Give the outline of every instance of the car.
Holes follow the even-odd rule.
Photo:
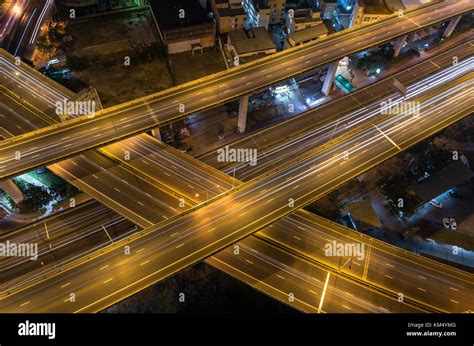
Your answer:
[[[443,208],[443,204],[437,200],[435,199],[434,199],[429,202],[429,203],[435,207],[439,208]]]
[[[457,223],[455,219],[454,218],[450,218],[450,224],[451,228],[453,231],[457,230]]]
[[[451,226],[449,218],[446,218],[446,217],[442,219],[443,223],[443,226],[448,229],[450,229]]]
[[[455,199],[462,199],[462,195],[461,195],[455,191],[451,191],[447,194],[451,197]]]

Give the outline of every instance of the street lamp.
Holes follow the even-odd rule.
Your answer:
[[[19,4],[15,4],[12,8],[12,15],[13,13],[16,17],[17,16],[21,15],[23,9],[22,8]]]

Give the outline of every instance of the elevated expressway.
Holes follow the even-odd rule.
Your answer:
[[[324,280],[316,281],[315,276],[326,278],[329,271],[324,271],[320,266],[309,263],[255,239],[251,248],[245,244],[239,244],[245,252],[252,250],[253,263],[260,263],[252,268],[248,268],[248,263],[242,258],[229,257],[225,252],[214,257],[214,265],[240,278],[246,282],[283,301],[288,300],[288,294],[282,296],[284,292],[294,292],[297,296],[291,305],[305,311],[320,311],[341,312],[345,310],[382,312],[387,311],[421,311],[399,302],[379,288],[375,290],[344,278],[337,280],[338,274],[332,274],[325,291],[338,297],[333,304],[331,299],[326,299],[323,310],[321,305],[314,305],[316,291],[322,292],[322,287],[316,290],[316,286],[325,284]],[[88,205],[76,211],[67,211],[67,218],[63,215],[53,218],[54,222],[40,222],[18,233],[18,237],[11,239],[10,233],[7,238],[18,242],[30,240],[40,241],[41,261],[32,261],[16,258],[2,261],[1,279],[4,283],[22,274],[31,275],[31,270],[36,269],[40,274],[47,265],[59,269],[62,264],[76,258],[77,253],[72,254],[70,246],[82,248],[81,256],[98,248],[97,244],[110,242],[106,234],[116,239],[136,231],[136,227],[116,215],[112,215],[100,206],[93,208]],[[30,126],[41,125],[41,121],[53,121],[37,110],[30,109],[30,115],[20,118],[33,120],[27,122]],[[4,95],[4,104],[16,110],[8,113],[9,116],[17,111],[24,111],[20,105],[13,106],[6,101],[12,96]],[[278,262],[269,257],[269,253],[281,253],[286,262]],[[143,219],[138,220],[139,225],[147,217],[150,222],[157,222],[161,219],[150,218],[151,213],[147,215],[141,207]],[[282,274],[287,272],[294,278],[284,283],[280,283]],[[98,181],[110,181],[111,172],[102,165],[100,169],[106,172],[106,178]],[[156,202],[147,201],[147,206],[156,211],[157,207]],[[307,273],[313,273],[313,284],[306,282]],[[170,149],[169,161],[174,160],[175,151]],[[284,272],[271,276],[267,274],[278,269]],[[23,99],[23,106],[34,108]],[[146,134],[136,138],[150,139]],[[18,127],[11,130],[21,132],[22,128]],[[263,253],[254,252],[254,248],[259,248]],[[298,270],[299,266],[305,269],[304,273]],[[220,174],[212,171],[214,177]],[[224,175],[229,186],[229,178]],[[190,197],[197,201],[196,195]],[[189,157],[181,154],[185,159]],[[77,166],[69,162],[72,167]],[[206,166],[201,164],[201,169]]]
[[[216,216],[216,211],[228,208],[225,214],[239,212],[249,208],[250,207],[244,206],[240,207],[234,203],[236,199],[244,198],[242,199],[250,198],[252,202],[252,207],[257,207],[264,209],[271,207],[267,202],[262,205],[262,198],[266,198],[268,194],[265,185],[270,184],[278,189],[278,195],[284,195],[289,193],[289,191],[294,191],[291,195],[295,196],[295,202],[303,204],[306,197],[308,199],[306,190],[301,192],[299,186],[294,189],[280,189],[282,182],[286,187],[287,183],[291,186],[293,178],[287,179],[286,173],[294,170],[294,168],[290,168],[279,171],[272,176],[262,178],[261,180],[242,185],[235,189],[237,190],[227,196],[220,198],[220,203],[211,203],[201,207],[189,213],[185,213],[184,217],[164,222],[161,226],[171,230],[178,225],[181,225],[185,222],[196,222],[198,225],[200,221],[193,221],[196,216],[205,224],[210,220],[221,214],[219,212]],[[229,225],[222,225],[228,222],[237,223],[246,222],[241,220],[243,216],[250,211],[232,217],[226,217],[225,220],[221,219],[216,225],[217,227],[210,229],[206,227],[208,232],[202,231],[197,234],[193,232],[187,233],[191,231],[188,227],[177,233],[185,233],[185,235],[179,235],[172,233],[177,237],[170,242],[169,234],[164,234],[160,232],[159,236],[154,230],[160,227],[160,225],[153,227],[142,235],[130,241],[131,243],[140,242],[146,238],[151,238],[150,240],[154,241],[160,239],[165,243],[162,244],[171,243],[166,246],[167,249],[164,253],[168,259],[174,257],[174,253],[177,252],[181,253],[181,256],[173,262],[169,263],[169,266],[165,266],[164,270],[181,265],[178,263],[191,259],[188,257],[193,257],[205,250],[207,246],[201,247],[198,241],[203,238],[214,237],[217,233],[227,232],[222,228],[227,228],[229,233]],[[392,144],[390,141],[386,141],[386,135],[391,136],[397,140],[397,144],[399,148],[404,148],[401,146],[409,145],[416,141],[418,136],[426,136],[430,132],[436,131],[429,127],[418,125],[425,130],[412,137],[414,131],[420,130],[418,126],[405,127],[405,131],[397,129],[403,124],[407,126],[407,123],[412,123],[413,119],[391,119],[385,120],[378,124],[377,127],[368,127],[356,136],[365,141],[365,142],[369,141],[372,145],[375,143],[377,144],[376,148],[382,150],[381,155],[388,156],[393,155]],[[441,117],[440,112],[448,119],[440,119],[446,123],[440,122],[436,122],[436,126],[446,126],[447,123],[454,121],[452,117],[463,117],[463,107],[466,107],[466,101],[462,102],[462,97],[469,95],[470,78],[465,79],[467,80],[459,83],[459,85],[456,83],[442,93],[443,96],[437,96],[436,98],[440,97],[439,102],[442,104],[436,104],[436,110],[433,110],[434,105],[424,105],[421,117],[417,122],[429,122],[435,120],[440,120],[439,117]],[[255,215],[258,223],[266,223],[275,216],[273,215],[274,209],[270,209],[268,214],[263,213],[259,209]],[[336,150],[339,152],[336,156],[336,160],[340,160],[341,152],[338,150],[344,149],[345,145],[350,145],[353,140],[352,138],[341,142],[340,144],[336,144],[327,151],[332,152]],[[117,246],[113,246],[109,249],[105,250],[103,254],[90,259],[90,261],[85,262],[90,264],[99,258],[106,256],[118,255],[113,248]],[[456,107],[451,107],[451,111],[460,111],[455,116],[449,115],[445,108],[449,103],[448,98],[453,95],[454,92],[454,100],[450,101],[456,103]],[[314,160],[318,160],[317,154],[316,156],[312,157],[299,162],[305,162],[297,164],[298,170],[307,168]],[[184,249],[186,254],[189,249],[194,247],[193,243],[200,248],[195,252],[193,252],[183,257],[181,250],[177,251],[173,251],[172,246],[175,245],[175,249]],[[234,237],[236,232],[225,235],[221,238],[217,238],[215,242],[210,244],[211,246],[223,242],[227,242],[226,238],[230,237]],[[287,202],[282,203],[286,206],[276,210],[284,214],[292,211],[287,208]],[[363,151],[361,156],[365,159],[364,160],[361,165],[360,162],[356,168],[365,167],[368,163],[363,154],[367,151]],[[103,304],[106,299],[110,299],[116,294],[114,293],[109,297],[103,298],[92,304]],[[323,151],[322,157],[318,158],[323,160],[323,166],[328,166],[323,159],[327,159],[327,154]],[[252,225],[255,221],[249,224],[241,225],[243,229],[254,226]],[[411,130],[410,136],[408,138],[404,138],[406,130]],[[345,161],[338,165],[343,167],[338,169],[342,169],[351,165],[344,165]],[[140,280],[140,282],[149,279],[153,274]],[[188,242],[189,238],[193,238],[197,237],[196,241]],[[161,256],[160,261],[163,261],[163,252],[160,250]],[[337,176],[336,181],[345,175],[345,174]],[[309,170],[315,170],[315,166],[311,166]],[[176,242],[181,242],[186,240],[186,244],[184,243],[176,244]],[[394,126],[396,131],[392,131],[391,126]],[[401,136],[405,141],[398,140]],[[205,213],[208,217],[201,215],[201,213]],[[350,169],[346,174],[354,170],[355,169]],[[252,208],[251,213],[253,214],[255,209]],[[258,219],[258,215],[265,215]],[[91,308],[91,306],[86,306],[85,309]],[[56,277],[63,275],[59,273]],[[387,149],[387,142],[390,144]],[[272,185],[276,183],[278,181],[278,185]],[[307,185],[315,184],[311,182]],[[300,193],[304,193],[299,197],[298,197]],[[273,221],[281,216],[277,216]],[[295,205],[295,207],[299,207],[300,205]],[[124,289],[131,289],[131,285],[130,287]],[[460,93],[458,97],[457,91]],[[397,123],[401,120],[401,124]],[[381,135],[383,131],[385,135]],[[315,189],[314,185],[311,189]],[[167,236],[169,238],[162,239]],[[157,250],[154,246],[153,250]],[[124,291],[123,287],[120,291]],[[374,129],[377,132],[373,133]],[[329,160],[334,161],[334,158]],[[242,231],[247,233],[247,230]],[[82,312],[82,309],[77,310]],[[199,225],[201,226],[208,226],[206,225]],[[346,149],[342,152],[345,153]],[[44,281],[50,280],[49,278]],[[343,148],[337,148],[341,146]],[[399,150],[397,149],[395,153]],[[281,198],[282,196],[277,197]]]
[[[148,140],[153,140],[151,138]],[[148,136],[145,137],[150,138]],[[191,195],[191,197],[192,197],[192,196]]]
[[[426,311],[426,307],[420,310],[404,303],[398,302],[396,298],[379,288],[372,288],[344,277],[319,265],[306,261],[268,244],[261,240],[255,239],[238,243],[242,250],[242,256],[234,256],[231,249],[218,254],[208,261],[215,261],[213,265],[274,297],[283,301],[300,310],[310,312],[342,312],[346,310],[356,312],[377,312],[400,311],[407,312]],[[26,258],[5,258],[0,261],[0,283],[1,291],[11,290],[13,284],[23,283],[21,279],[25,277],[32,281],[44,275],[46,269],[57,269],[110,243],[109,236],[115,241],[135,232],[138,228],[124,218],[112,213],[95,202],[85,204],[46,220],[40,222],[0,238],[4,243],[7,239],[12,242],[35,242],[39,244],[40,257],[38,261],[32,261]],[[325,285],[327,294],[323,307],[321,296]],[[290,292],[296,297],[289,302],[289,294],[284,292]],[[272,258],[276,253],[280,256],[278,261]],[[151,218],[147,215],[150,222],[159,218]],[[144,134],[145,139],[154,139]],[[157,203],[149,203],[152,208]],[[287,281],[279,282],[286,277]],[[333,300],[330,295],[338,298]],[[328,284],[324,285],[327,277]],[[186,158],[185,154],[178,154]]]
[[[180,119],[187,115],[260,89],[309,70],[417,30],[471,11],[473,7],[469,0],[448,0],[426,5],[400,16],[395,15],[369,25],[347,30],[308,44],[290,49],[250,63],[151,95],[97,112],[92,117],[84,116],[19,136],[0,143],[0,178],[6,178],[39,166],[63,159],[88,149],[104,145]],[[7,59],[1,58],[2,64],[13,63]],[[19,152],[22,158],[17,160]],[[89,134],[96,133],[96,137]]]
[[[197,197],[194,195],[195,196],[190,195],[192,196],[188,196],[188,198],[192,199],[192,197]],[[206,192],[209,192],[207,190],[206,188]],[[200,195],[203,196],[203,194]],[[204,191],[204,190],[203,189],[203,191]],[[212,191],[211,190],[211,192],[212,192]]]

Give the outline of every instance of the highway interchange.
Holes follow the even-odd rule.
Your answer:
[[[238,196],[241,198],[245,197],[246,193],[243,193],[243,190],[239,190],[227,197],[223,197],[221,201],[225,199],[228,199],[233,200],[232,205],[233,207],[236,204],[234,198],[238,198],[239,197],[234,197],[234,195],[241,195],[242,193],[242,197]],[[206,212],[208,208],[209,208],[213,209],[213,204],[211,204],[206,207],[201,208],[188,215],[188,217],[193,215],[194,214],[199,214],[199,216],[201,220],[206,220],[206,217],[202,217],[202,215],[200,215],[202,212]],[[173,241],[171,246],[175,246],[179,249],[183,249],[182,248],[186,249],[184,243],[177,244],[176,242],[179,242],[184,241],[182,237],[183,237],[182,235],[181,237],[177,237],[175,241]],[[155,234],[155,232],[153,232],[149,233],[149,236],[153,235],[154,233],[156,238],[162,238],[166,235],[166,241],[163,242],[168,243],[170,239],[169,238],[169,233],[167,234],[163,234],[161,230],[160,235]],[[242,220],[242,214],[240,214],[234,218],[227,218],[227,220],[233,220],[238,221],[240,215],[240,220]],[[225,233],[225,230],[219,230],[218,232],[217,229],[211,231],[211,236],[218,233],[219,231]],[[257,200],[255,203],[260,204],[261,204],[261,197],[256,196]],[[171,257],[173,257],[173,253],[172,248],[165,252],[165,253],[169,252]],[[379,135],[379,140],[382,139],[382,143],[384,143],[383,140],[385,140],[385,136]],[[437,110],[435,114],[439,114],[443,109],[439,108],[437,108]],[[384,128],[383,124],[379,124],[378,126],[383,132]],[[288,193],[287,189],[281,189],[280,191],[284,194],[286,190],[287,192],[285,193]],[[458,107],[463,107],[462,102],[458,102]],[[225,228],[229,228],[224,226],[219,227],[221,225],[216,225],[217,227],[215,228]],[[390,145],[392,149],[394,147],[393,146],[389,141],[385,141]],[[283,174],[282,178],[277,179],[279,180],[283,179],[283,181],[286,179]],[[179,262],[183,257],[181,254],[180,258],[175,262]],[[295,192],[295,196],[299,193],[298,188]],[[221,203],[219,204],[224,204],[223,208],[225,209],[226,207],[226,203]],[[372,133],[367,137],[371,138],[374,134]],[[286,180],[285,184],[291,184],[291,182],[287,181]],[[467,87],[464,85],[462,83],[460,87],[462,91],[462,86]],[[267,195],[267,191],[264,191],[263,195]],[[371,130],[373,131],[372,127],[371,129],[364,131],[366,132]],[[193,237],[193,233],[187,237]],[[264,183],[259,182],[259,184],[256,185],[258,185],[262,184],[265,185]],[[266,202],[264,206],[265,208],[268,204]],[[203,238],[206,238],[210,235],[208,234]],[[217,212],[214,210],[213,215]],[[158,249],[155,247],[153,247],[154,250]],[[241,211],[237,209],[237,213]],[[182,250],[178,250],[180,251],[175,251],[177,252],[181,252]],[[186,216],[182,219],[186,219],[187,217]],[[175,263],[170,264],[175,266]],[[252,195],[256,195],[254,194],[252,190]],[[201,249],[201,247],[198,243],[198,247],[200,247]],[[426,117],[422,117],[423,120]],[[388,134],[391,131],[387,131]],[[225,220],[221,222],[225,223]],[[204,233],[209,233],[209,231],[208,231]],[[258,215],[264,215],[262,214],[258,213],[260,214]],[[190,240],[192,239],[186,239],[188,240],[186,241]],[[214,233],[214,231],[217,231],[217,232]],[[364,160],[364,164],[366,164],[365,162]],[[397,145],[401,145],[401,142],[400,144]],[[138,238],[137,240],[134,241],[138,241]],[[432,120],[432,118],[429,119]],[[462,82],[465,83],[467,82]],[[444,115],[446,114],[445,112]],[[282,174],[277,174],[280,175]],[[221,208],[216,208],[219,209]],[[185,228],[188,229],[190,228]],[[167,231],[170,232],[172,231]]]
[[[266,228],[264,226],[279,218],[270,213],[275,197],[263,202],[265,198],[276,196],[280,203],[287,206],[288,192],[281,188],[287,184],[293,184],[290,196],[298,201],[295,209],[306,204],[305,199],[314,199],[319,190],[315,188],[317,182],[311,182],[312,187],[302,187],[284,174],[293,170],[301,171],[305,182],[308,177],[321,170],[309,165],[316,163],[329,171],[332,164],[336,162],[343,168],[350,162],[355,168],[350,170],[364,170],[369,165],[364,160],[365,151],[352,151],[352,146],[357,146],[354,141],[358,140],[363,141],[363,145],[377,145],[374,151],[380,150],[380,157],[387,157],[395,153],[393,147],[403,148],[404,143],[411,146],[415,141],[402,132],[409,130],[411,134],[417,134],[422,138],[472,111],[467,102],[455,102],[472,93],[472,83],[470,73],[463,79],[458,79],[459,85],[449,84],[449,88],[443,88],[443,93],[430,95],[434,104],[428,103],[422,120],[437,126],[430,128],[421,135],[417,133],[415,129],[406,128],[411,119],[406,119],[399,124],[392,120],[385,120],[377,125],[370,127],[363,128],[347,138],[337,137],[346,131],[345,127],[353,127],[355,116],[360,116],[364,112],[369,115],[362,119],[368,122],[376,117],[376,107],[372,106],[360,111],[356,111],[337,120],[337,126],[333,126],[335,122],[326,124],[324,129],[335,128],[331,136],[337,140],[323,148],[314,149],[317,145],[327,142],[327,132],[317,131],[302,136],[314,136],[314,140],[306,142],[296,150],[285,157],[275,155],[281,148],[271,147],[270,152],[275,156],[275,160],[269,160],[264,169],[266,175],[247,184],[242,184],[239,180],[231,181],[224,175],[220,176],[213,170],[204,165],[198,168],[203,172],[198,173],[185,168],[196,166],[195,160],[182,158],[179,167],[173,165],[176,161],[177,154],[171,149],[167,160],[165,146],[146,135],[140,135],[100,149],[107,156],[101,155],[95,151],[90,151],[50,167],[60,175],[65,176],[73,183],[97,190],[99,184],[105,192],[95,191],[92,195],[97,199],[132,220],[137,221],[137,217],[142,218],[135,223],[151,228],[144,231],[145,236],[131,236],[130,244],[144,244],[143,239],[148,239],[163,248],[157,252],[161,255],[165,254],[165,259],[159,260],[157,255],[151,254],[148,246],[138,249],[136,254],[144,254],[139,256],[133,256],[134,269],[132,264],[120,267],[129,260],[119,259],[120,250],[116,254],[113,249],[119,245],[103,250],[103,255],[97,254],[91,255],[91,260],[76,268],[82,278],[87,272],[92,277],[88,285],[84,282],[74,284],[70,282],[60,287],[58,295],[52,294],[50,299],[42,300],[36,286],[32,286],[4,300],[11,301],[13,296],[14,303],[26,299],[18,305],[20,309],[34,309],[38,311],[62,311],[66,308],[72,311],[95,311],[106,306],[117,299],[117,294],[126,296],[138,289],[132,284],[124,288],[121,278],[125,272],[132,278],[141,278],[132,273],[148,267],[150,260],[143,261],[138,268],[138,261],[150,255],[154,268],[163,268],[157,272],[150,272],[150,275],[134,283],[140,286],[156,281],[157,277],[164,277],[176,271],[176,266],[183,265],[183,261],[188,261],[186,265],[213,254],[227,245],[234,243],[228,238],[234,237],[238,239],[259,229],[263,229],[257,237],[249,237],[237,243],[246,256],[236,256],[232,254],[233,248],[231,246],[209,258],[208,262],[228,272],[233,272],[234,276],[242,278],[247,282],[255,280],[255,286],[265,286],[260,290],[274,291],[272,296],[281,295],[280,300],[285,301],[289,292],[302,292],[296,294],[295,304],[304,311],[324,312],[327,308],[318,307],[311,301],[326,302],[330,307],[328,311],[352,311],[399,311],[413,311],[414,307],[398,303],[396,299],[397,291],[392,292],[392,297],[387,299],[387,291],[376,292],[367,285],[362,289],[361,283],[358,284],[344,276],[347,268],[338,268],[341,272],[334,275],[334,270],[327,270],[323,267],[311,262],[316,256],[321,261],[320,244],[323,236],[338,228],[334,225],[327,226],[327,220],[312,220],[308,223],[308,216],[301,217],[303,211],[299,211]],[[402,265],[403,269],[401,274],[410,277],[417,276],[416,282],[419,286],[409,293],[410,297],[415,297],[413,304],[424,299],[421,292],[426,292],[428,284],[429,294],[437,295],[435,307],[439,311],[463,311],[472,306],[469,295],[465,293],[464,288],[468,292],[473,289],[469,285],[471,276],[465,277],[457,271],[453,272],[453,281],[448,280],[444,289],[435,286],[437,281],[431,281],[423,286],[420,280],[429,280],[431,276],[436,277],[436,268],[432,274],[419,278],[421,272],[405,272],[409,265]],[[381,287],[388,286],[393,288],[387,263],[380,265],[387,260],[385,252],[389,254],[395,250],[381,250],[377,244],[376,250],[380,252],[377,256],[381,258],[375,261],[380,266],[369,266],[361,273],[351,269],[350,276],[362,276],[363,280],[375,281]],[[299,253],[307,256],[306,260],[302,260],[301,256],[296,256],[273,245],[281,241],[286,246],[297,248],[299,244],[292,244],[299,239],[308,239],[303,243],[314,245],[314,248],[298,249]],[[294,167],[281,167],[273,170],[273,179],[268,171],[268,167],[273,167],[286,163],[289,157],[299,156],[312,148],[315,155],[313,159],[305,157],[299,159],[306,163],[293,162]],[[69,292],[74,286],[74,293],[83,292],[86,298],[78,305],[66,299],[60,304],[58,297],[64,294],[65,286]],[[194,209],[187,209],[183,218],[179,219],[175,216],[177,212],[177,205],[181,196],[185,196],[186,206],[198,204]],[[72,277],[70,272],[66,272],[40,282],[43,287],[51,287],[65,278]],[[469,68],[464,69],[462,64],[458,74],[450,75],[449,68],[442,72],[448,78],[438,77],[440,84],[450,81],[468,72]],[[120,196],[131,196],[135,194],[140,211],[131,215],[129,207],[130,198],[121,198]],[[316,225],[320,232],[302,232],[294,229],[294,225],[299,222],[307,222],[306,226],[310,229]],[[159,170],[169,174],[168,179],[162,175],[157,179],[146,166],[150,164],[148,160],[152,163],[153,171]],[[339,184],[338,176],[333,172],[324,171],[324,176],[317,180],[321,183],[331,175],[337,176],[330,184]],[[124,149],[129,151],[136,157],[132,164],[122,158]],[[112,199],[109,191],[117,190],[116,185],[121,180],[120,184],[130,185],[125,192],[119,189]],[[106,260],[112,260],[113,265],[102,266],[99,273],[92,273],[96,268],[96,264]],[[103,294],[93,293],[101,291],[100,279],[104,278],[103,284],[107,287],[106,291],[112,293],[104,298]],[[246,179],[259,176],[264,172],[247,172],[239,178]],[[130,230],[132,225],[114,215],[111,222],[124,222],[124,229]],[[287,279],[280,274],[285,272],[292,277],[290,286],[281,285],[281,281]],[[423,90],[421,81],[419,86],[415,88],[409,96],[413,97],[428,90]],[[170,233],[182,227],[184,221],[194,225],[193,229],[186,227],[185,231]],[[314,288],[307,289],[310,276],[302,275],[313,271]],[[439,298],[447,291],[453,294],[449,302]],[[439,124],[425,119],[428,114],[441,120]],[[242,219],[251,220],[255,219],[257,224],[241,225]],[[259,263],[254,267],[248,268],[246,272],[239,270],[250,263]],[[94,183],[84,184],[85,178],[99,180],[100,184]],[[392,260],[388,260],[388,264],[394,267],[394,263],[401,260],[399,256]],[[341,160],[341,152],[345,154],[350,153],[349,160]],[[30,291],[36,294],[34,300],[26,300]],[[206,256],[200,253],[205,247],[210,247]],[[177,182],[171,174],[175,174],[184,180]],[[153,153],[156,149],[160,159],[153,158]],[[214,202],[204,202],[210,197],[216,197]],[[327,155],[326,150],[335,156],[330,160]],[[226,215],[230,212],[234,217],[227,218],[219,215]],[[27,124],[36,128],[46,126],[34,124]],[[234,184],[238,187],[229,193],[229,189]],[[324,301],[324,293],[329,287],[328,296]],[[121,165],[115,164],[110,158],[120,161]],[[303,143],[300,139],[296,139],[292,144]],[[49,105],[54,101],[54,97],[44,104]],[[93,171],[103,175],[95,178]],[[429,262],[424,264],[428,268],[434,264]],[[256,216],[261,214],[267,216],[260,219]],[[467,50],[473,45],[469,44],[463,48]],[[338,232],[343,232],[344,228],[339,226]],[[270,230],[277,224],[281,227],[275,227],[276,231]],[[290,211],[276,210],[284,214]],[[113,291],[113,286],[117,283],[117,290]],[[249,168],[237,167],[238,171]],[[454,101],[449,102],[448,97],[453,97]],[[280,223],[289,222],[290,227],[285,225]],[[426,86],[430,84],[430,80],[424,82]],[[110,279],[102,276],[111,276],[117,274]],[[146,194],[146,200],[139,200]],[[190,180],[189,174],[196,176]],[[256,208],[249,211],[251,205]],[[367,267],[359,263],[360,268]],[[71,242],[75,242],[73,234]],[[331,263],[331,267],[335,267],[335,263]],[[283,291],[280,287],[288,287]],[[353,292],[357,292],[355,300]],[[399,142],[398,137],[405,141]],[[147,159],[137,159],[145,156]],[[160,229],[159,234],[154,229]],[[271,260],[277,257],[279,261]],[[352,267],[357,269],[357,263]],[[300,267],[300,272],[294,269]],[[394,269],[399,276],[399,270]],[[342,299],[342,304],[336,303]],[[209,227],[215,223],[216,227]],[[267,206],[269,200],[272,204]],[[119,280],[114,281],[118,275]],[[149,191],[154,191],[152,196]],[[235,234],[230,232],[235,229]],[[320,299],[315,299],[312,294]],[[189,183],[193,179],[191,187]],[[218,201],[220,205],[213,203]],[[252,231],[247,229],[254,227]],[[202,181],[203,177],[208,180]],[[319,173],[316,177],[323,175]],[[158,223],[157,227],[152,225]],[[99,234],[97,230],[93,233]],[[339,286],[335,287],[337,281]],[[431,81],[435,86],[440,87]],[[96,224],[95,229],[99,229]],[[327,258],[323,262],[328,262]],[[266,183],[269,187],[265,188]]]
[[[84,116],[8,140],[0,144],[0,177],[4,178],[33,168],[37,166],[71,156],[87,149],[99,146],[143,132],[154,127],[161,126],[195,112],[262,88],[295,75],[387,41],[404,34],[472,10],[472,5],[468,0],[458,1],[448,0],[405,13],[402,17],[395,16],[389,19],[339,33],[301,47],[296,47],[249,64],[244,65],[152,95],[96,112],[93,116]],[[2,63],[7,65],[13,62],[1,58]],[[22,157],[18,161],[18,151]],[[90,136],[91,132],[97,135]]]

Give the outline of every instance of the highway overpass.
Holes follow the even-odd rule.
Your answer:
[[[213,203],[199,208],[179,218],[174,218],[169,221],[153,227],[134,239],[129,241],[130,245],[148,244],[153,250],[152,257],[156,250],[163,247],[160,258],[153,258],[159,265],[153,268],[149,275],[129,286],[122,288],[120,292],[135,290],[147,281],[162,278],[202,257],[204,252],[211,254],[218,248],[225,246],[261,227],[292,211],[287,205],[288,193],[295,197],[295,208],[302,206],[314,198],[324,185],[324,179],[334,182],[345,179],[347,174],[354,174],[354,170],[365,169],[373,165],[373,161],[388,157],[423,138],[465,115],[466,110],[470,111],[466,97],[472,88],[468,79],[451,84],[449,88],[436,98],[435,104],[428,104],[422,107],[422,114],[415,127],[412,118],[404,119],[393,118],[367,128],[358,134],[357,138],[344,141],[335,145],[321,155],[312,156],[302,160],[295,166],[289,167],[269,176],[237,188],[233,193],[220,199],[218,203]],[[86,262],[90,264],[110,256],[120,256],[117,252],[118,243]],[[113,290],[109,295],[93,304],[77,310],[94,309],[101,304],[108,304],[117,297]],[[341,153],[345,153],[348,146],[352,148],[350,155],[354,160],[342,161]],[[268,196],[280,200],[282,207],[275,210],[273,203],[268,203]],[[309,177],[321,170],[325,172],[317,175],[315,180],[307,181]],[[367,150],[362,150],[366,144],[371,144],[371,154],[366,154]],[[307,183],[303,188],[296,184],[302,179]],[[356,139],[363,141],[354,148],[352,144]],[[177,230],[179,235],[170,241],[170,234],[175,234]],[[386,136],[397,142],[396,147]],[[339,171],[337,177],[333,179],[335,170]],[[371,155],[377,153],[382,157],[377,158]],[[293,175],[301,171],[302,177]],[[57,274],[56,279],[65,274]],[[335,157],[327,157],[335,153]],[[249,219],[255,220],[248,224]],[[325,176],[318,179],[321,174]],[[292,186],[297,188],[288,189]]]
[[[180,119],[187,115],[265,87],[298,74],[400,36],[471,11],[473,7],[469,0],[458,1],[449,0],[427,5],[400,17],[396,16],[368,25],[331,35],[319,41],[310,43],[213,75],[155,94],[97,112],[93,117],[85,116],[20,136],[0,144],[0,178],[5,178],[38,166],[66,158],[88,149],[104,145]],[[2,58],[2,64],[12,64],[8,59]],[[96,132],[96,136],[89,135]]]
[[[94,208],[87,205],[70,210],[53,218],[18,231],[18,236],[12,237],[11,233],[6,237],[11,241],[39,241],[41,257],[39,261],[31,261],[20,258],[13,258],[1,262],[0,281],[3,282],[2,291],[12,289],[11,284],[18,284],[26,276],[30,282],[42,276],[46,268],[59,268],[66,263],[100,248],[99,244],[106,245],[110,241],[108,236],[118,239],[137,230],[135,226],[124,219],[110,213],[100,206]],[[342,295],[346,300],[343,305],[338,304],[341,299],[333,304],[331,299],[325,299],[324,310],[313,306],[316,292],[315,286],[325,284],[318,281],[314,282],[311,291],[307,291],[305,296],[299,294],[303,287],[294,286],[294,282],[304,283],[301,278],[308,275],[295,269],[291,273],[296,278],[285,285],[276,285],[271,283],[272,278],[267,276],[269,269],[281,268],[283,264],[274,260],[270,262],[260,260],[260,265],[249,269],[248,264],[244,265],[224,253],[215,257],[215,265],[235,276],[236,270],[240,274],[236,277],[276,298],[281,299],[278,295],[286,289],[295,292],[298,296],[293,302],[294,306],[305,311],[322,311],[341,312],[347,308],[355,312],[362,312],[366,311],[383,312],[395,310],[408,312],[421,311],[411,308],[404,303],[400,304],[396,298],[375,292],[367,287],[357,288],[361,285],[348,282],[347,287],[356,287],[350,291],[358,292],[355,300],[351,304],[349,301],[353,294],[346,293]],[[192,170],[182,166],[180,161],[173,157],[175,150],[162,145],[163,149],[169,149],[171,167],[176,164],[183,168],[183,172],[174,172],[173,176],[185,179],[193,174]],[[146,201],[151,213],[144,213],[137,223],[142,223],[145,218],[149,219],[149,225],[158,222],[159,218],[151,218],[151,215],[156,216],[160,206],[155,202]],[[343,290],[346,279],[336,280],[337,285],[333,285],[332,280],[338,276],[337,272],[326,287],[327,294],[341,295],[338,291]],[[309,270],[315,266],[287,254],[284,258],[291,259],[290,263],[294,268],[297,262]],[[108,177],[121,174],[112,168],[105,171],[106,178],[101,180],[112,184],[117,181]],[[95,160],[87,162],[105,169],[102,155],[95,154]],[[259,257],[268,258],[269,245],[261,244],[262,252]],[[373,302],[360,300],[359,296],[363,292],[367,292],[366,297],[372,297]],[[23,112],[23,106],[6,103],[8,107]],[[34,120],[38,113],[29,108],[30,114],[25,118]],[[229,186],[229,176],[220,174],[225,178],[223,182],[217,180],[220,184]],[[219,176],[218,172],[211,170],[213,176],[208,179],[202,181],[209,184],[209,179],[215,181],[215,175]],[[252,278],[263,275],[266,279],[256,284]],[[72,167],[77,167],[71,162],[82,157],[79,156],[64,162]],[[147,135],[140,135],[135,140],[152,139]],[[196,163],[186,155],[180,154],[180,159],[188,159]],[[82,163],[80,168],[85,168],[88,175],[94,176]],[[322,270],[313,268],[313,277]],[[108,187],[105,182],[95,188]],[[22,129],[14,127],[12,131],[17,133]],[[279,280],[286,273],[275,277]],[[130,178],[127,184],[134,184]],[[189,198],[198,199],[194,194]],[[250,247],[242,245],[243,250]],[[253,240],[259,244],[262,240]],[[43,115],[37,120],[44,120]],[[164,199],[158,198],[153,201],[159,201]],[[283,251],[275,249],[279,254]],[[206,166],[201,163],[201,169]],[[253,250],[253,256],[258,255]],[[212,191],[208,184],[208,190]],[[124,199],[118,201],[124,203]]]

